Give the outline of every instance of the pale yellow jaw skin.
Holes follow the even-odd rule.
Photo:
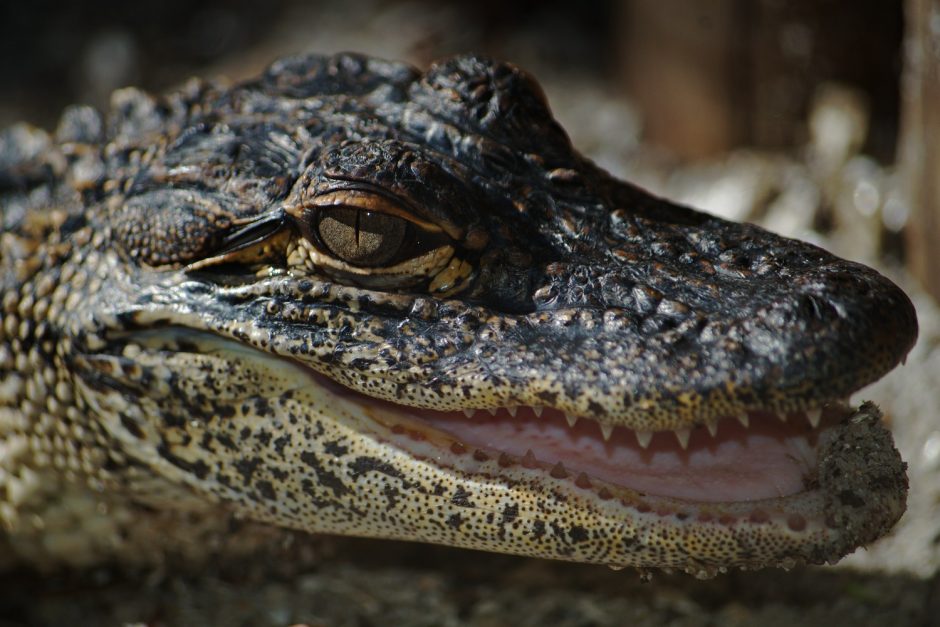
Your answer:
[[[833,486],[821,475],[819,488],[785,498],[739,503],[695,503],[643,495],[595,480],[586,483],[573,476],[556,478],[543,469],[451,449],[445,435],[426,434],[416,440],[399,426],[407,423],[407,410],[395,417],[362,401],[362,397],[337,395],[315,383],[306,369],[232,341],[199,332],[185,337],[193,352],[161,352],[172,339],[150,331],[135,339],[134,362],[159,378],[178,374],[167,396],[151,395],[130,403],[118,394],[104,394],[83,384],[81,391],[108,431],[130,454],[170,484],[184,485],[247,518],[305,531],[422,541],[489,551],[626,567],[661,567],[709,576],[729,568],[790,567],[800,563],[837,559],[859,544],[851,516],[832,503]],[[185,421],[184,426],[167,430],[163,423],[168,414],[188,412],[181,399],[197,393],[214,376],[227,382],[212,402],[232,408],[221,415]],[[883,429],[877,422],[877,411],[870,407],[839,428],[828,430],[820,443],[821,459],[844,452],[844,440],[860,441]],[[904,511],[886,501],[889,510],[877,525],[890,524]],[[96,361],[111,360],[109,368],[121,368],[120,359],[95,356]],[[136,434],[128,432],[127,420],[137,424]]]

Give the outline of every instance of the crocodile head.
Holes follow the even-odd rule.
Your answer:
[[[78,159],[80,141],[64,142],[74,162],[99,175],[81,188],[83,212],[66,221],[58,237],[69,246],[55,265],[50,311],[84,431],[99,460],[89,474],[109,476],[141,498],[151,497],[155,481],[178,485],[250,518],[307,531],[416,540],[502,552],[622,566],[674,568],[705,576],[727,568],[829,562],[887,532],[904,509],[907,488],[903,465],[872,405],[853,411],[844,399],[903,360],[916,336],[916,317],[907,296],[880,274],[810,245],[677,206],[612,177],[575,152],[534,81],[514,66],[469,56],[449,59],[421,74],[408,66],[349,55],[281,59],[258,79],[227,89],[196,82],[159,101],[136,91],[118,92],[101,149]]]

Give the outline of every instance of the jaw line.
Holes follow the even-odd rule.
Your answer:
[[[840,420],[823,424],[816,433],[816,464],[810,484],[793,494],[743,501],[708,502],[644,493],[590,476],[542,463],[532,464],[497,451],[457,446],[448,434],[428,428],[426,423],[407,420],[411,407],[401,405],[393,421],[367,397],[351,391],[367,402],[352,401],[359,405],[368,422],[380,426],[380,437],[419,462],[477,477],[484,482],[503,482],[515,488],[521,485],[567,494],[572,500],[588,502],[614,516],[631,520],[639,526],[666,527],[683,535],[682,529],[719,529],[725,540],[738,544],[745,555],[749,551],[743,538],[756,529],[764,538],[776,538],[780,545],[802,543],[802,554],[778,558],[775,565],[788,569],[801,563],[836,563],[843,555],[882,536],[896,523],[906,508],[907,482],[904,465],[878,410],[871,402],[845,412]],[[691,574],[711,576],[715,571],[710,566],[701,571],[686,568]],[[744,562],[735,566],[755,569],[768,564]],[[868,500],[859,508],[851,501],[860,499]]]
[[[133,333],[135,341],[153,338],[148,347],[158,350],[165,339],[192,339],[202,353],[215,352],[220,358],[248,362],[265,373],[273,394],[290,391],[306,425],[319,418],[330,422],[335,431],[360,443],[362,449],[395,465],[404,475],[394,480],[395,485],[433,480],[444,491],[428,496],[428,516],[460,515],[485,528],[499,511],[495,506],[466,508],[457,498],[521,508],[513,522],[523,535],[510,544],[498,533],[467,535],[410,520],[408,527],[376,525],[374,519],[346,520],[339,527],[317,518],[294,516],[290,503],[276,503],[269,511],[250,507],[241,510],[245,516],[307,531],[425,541],[486,550],[622,566],[671,566],[705,577],[732,566],[749,568],[835,561],[856,547],[883,535],[903,512],[907,486],[902,464],[886,429],[879,423],[880,412],[869,404],[820,436],[819,487],[784,497],[751,501],[706,503],[645,494],[589,477],[587,483],[576,475],[553,476],[552,469],[502,461],[499,456],[476,457],[471,450],[456,452],[444,445],[445,433],[427,429],[413,434],[391,422],[381,402],[341,386],[296,359],[267,352],[211,332],[177,326]],[[543,519],[577,520],[596,540],[561,547],[531,542],[533,531]],[[239,509],[244,494],[230,486],[207,486],[184,480],[197,490],[210,490]],[[356,504],[380,497],[381,484],[361,485],[354,475]],[[294,456],[280,458],[283,470],[303,470],[303,464]],[[847,490],[853,490],[862,504],[844,502]],[[396,404],[397,412],[405,415],[414,408]],[[300,446],[318,446],[316,442],[300,442]],[[878,455],[884,464],[870,464]]]
[[[770,523],[776,521],[800,531],[815,522],[823,528],[822,495],[816,487],[810,487],[773,497],[734,501],[703,500],[642,491],[580,471],[576,466],[506,453],[495,447],[485,446],[475,447],[436,427],[433,422],[417,417],[415,408],[375,399],[344,388],[342,394],[351,405],[356,406],[364,422],[377,438],[406,453],[417,460],[493,481],[505,480],[511,483],[536,483],[548,489],[569,490],[580,496],[616,503],[642,514],[652,513],[663,517],[678,516],[679,520],[708,521],[721,519],[725,525],[744,519]],[[838,425],[829,425],[817,434],[819,448],[823,447]],[[319,379],[322,375],[309,373]]]
[[[299,369],[319,388],[343,402],[346,414],[355,414],[358,424],[355,428],[360,435],[368,433],[379,441],[392,446],[421,464],[431,464],[444,470],[471,476],[480,481],[503,483],[516,488],[521,485],[534,485],[543,489],[559,491],[621,509],[621,516],[652,516],[682,525],[715,524],[731,527],[738,524],[760,525],[779,529],[782,533],[829,539],[840,534],[831,519],[826,519],[826,492],[817,485],[779,496],[741,501],[705,501],[646,493],[581,473],[539,461],[534,464],[492,448],[475,448],[463,444],[450,434],[415,416],[416,412],[449,413],[422,409],[371,397],[336,382],[306,365],[284,357],[284,365]],[[816,462],[832,452],[827,450],[833,439],[847,428],[852,411],[848,411],[841,422],[831,420],[817,430]]]
[[[397,439],[398,445],[406,449],[417,436],[453,453],[453,465],[467,466],[460,452],[469,448],[471,457],[498,457],[503,467],[519,464],[533,469],[539,467],[556,479],[567,473],[580,478],[581,485],[595,479],[648,494],[704,503],[752,501],[797,494],[813,483],[820,437],[851,412],[829,409],[819,428],[810,428],[809,423],[795,416],[785,423],[756,412],[747,428],[731,417],[721,420],[713,436],[703,427],[693,428],[682,442],[670,431],[652,433],[640,444],[634,431],[621,425],[605,432],[590,416],[581,418],[573,425],[554,409],[545,409],[537,417],[529,408],[516,408],[513,415],[502,409],[493,414],[478,411],[468,418],[461,413],[409,408],[379,401],[369,415],[399,435],[407,432],[411,437]]]

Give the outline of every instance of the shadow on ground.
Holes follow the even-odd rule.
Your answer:
[[[786,572],[734,573],[705,582],[684,576],[655,573],[651,582],[643,583],[636,572],[494,555],[404,543],[341,539],[301,541],[286,552],[313,566],[297,570],[289,557],[249,560],[190,575],[116,572],[105,569],[51,577],[35,574],[13,573],[0,577],[0,625],[120,624],[173,625],[318,625],[363,627],[373,625],[577,626],[598,625],[799,625],[803,626],[940,625],[940,586],[937,579],[925,580],[903,575],[864,574],[837,568],[807,568]]]

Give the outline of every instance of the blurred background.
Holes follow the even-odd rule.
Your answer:
[[[885,409],[911,473],[910,510],[892,537],[847,559],[837,572],[812,570],[801,589],[783,575],[742,576],[713,584],[674,583],[637,592],[631,607],[646,607],[651,623],[704,616],[724,624],[793,624],[784,618],[799,616],[802,624],[939,624],[940,611],[940,318],[936,303],[940,296],[940,0],[581,0],[477,0],[261,1],[241,0],[105,0],[65,3],[37,0],[0,4],[0,128],[23,121],[53,130],[63,106],[79,101],[106,110],[112,90],[130,84],[161,93],[194,76],[234,82],[253,76],[281,54],[351,50],[410,62],[422,68],[444,55],[472,51],[511,61],[530,71],[543,84],[554,112],[581,151],[608,170],[663,195],[732,219],[756,222],[778,232],[817,243],[843,256],[876,266],[905,288],[918,308],[921,338],[904,366],[856,397],[875,400]],[[626,611],[614,601],[631,594],[620,576],[558,565],[529,567],[529,562],[438,550],[442,564],[407,574],[471,617],[497,617],[478,624],[617,624]],[[365,585],[376,617],[388,609],[382,593],[395,588],[394,566],[374,566],[370,575],[340,561],[323,581],[315,577],[297,589],[274,589],[272,600],[253,589],[213,588],[202,579],[155,590],[155,597],[189,608],[245,601],[273,611],[330,589],[335,598]],[[495,565],[505,570],[506,587],[479,588],[492,578],[479,571]],[[563,600],[574,622],[544,622]],[[534,580],[557,595],[522,594]],[[807,623],[805,612],[785,613],[798,605],[797,596],[816,612]],[[444,624],[443,617],[426,608],[427,624]],[[257,625],[290,614],[255,615]],[[471,562],[454,578],[454,560]],[[186,614],[199,622],[211,622],[208,614]],[[581,588],[589,596],[564,596]],[[337,591],[330,580],[351,587]],[[76,601],[66,595],[64,612]],[[115,599],[129,596],[117,587]],[[489,594],[491,606],[477,603]]]
[[[928,88],[937,99],[936,17],[930,17],[930,1],[836,0],[789,2],[785,0],[539,1],[372,0],[363,2],[283,0],[205,0],[58,2],[5,2],[0,10],[0,128],[22,119],[52,129],[63,106],[79,101],[105,109],[112,90],[132,84],[159,93],[194,75],[238,80],[255,74],[277,56],[305,51],[354,50],[426,66],[436,58],[470,50],[515,62],[541,79],[557,114],[581,150],[609,169],[665,194],[731,218],[762,221],[775,230],[812,239],[815,232],[833,233],[843,255],[868,260],[884,255],[905,263],[935,296],[940,296],[940,274],[928,269],[940,261],[929,242],[940,237],[936,158],[925,160],[930,112]]]

